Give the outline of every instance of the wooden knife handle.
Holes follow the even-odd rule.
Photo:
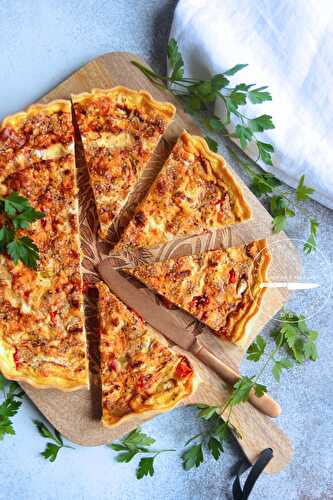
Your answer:
[[[216,358],[213,354],[200,344],[198,344],[197,348],[192,350],[193,354],[213,370],[226,382],[231,385],[233,385],[240,379],[240,375],[234,370],[228,366],[222,361]],[[271,417],[278,417],[281,413],[281,406],[272,398],[266,394],[260,397],[256,396],[255,391],[252,390],[249,397],[249,402],[264,414]]]

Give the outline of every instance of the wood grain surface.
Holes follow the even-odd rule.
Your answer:
[[[162,140],[145,179],[145,186],[131,196],[128,203],[128,215],[149,186],[148,177],[153,178],[161,167],[163,161],[180,132],[184,129],[199,135],[200,131],[169,92],[156,88],[131,64],[131,60],[142,61],[136,56],[126,53],[110,53],[93,60],[55,88],[39,101],[46,102],[96,88],[107,88],[117,85],[124,85],[134,89],[146,89],[158,100],[173,102],[177,107],[177,115]],[[91,389],[67,393],[55,390],[37,390],[26,384],[22,385],[27,394],[49,421],[55,427],[68,439],[81,445],[92,446],[109,443],[136,427],[143,421],[143,417],[136,417],[111,429],[103,428],[100,422],[100,391],[96,370],[91,362]],[[261,238],[268,238],[273,259],[269,274],[270,279],[274,281],[296,281],[300,271],[300,261],[294,246],[284,233],[273,235],[271,231],[271,217],[261,204],[239,178],[238,178],[253,212],[252,221],[200,237],[185,238],[179,242],[169,244],[158,250],[159,257],[167,258],[224,246],[231,246]],[[274,452],[274,458],[266,468],[267,472],[274,473],[279,471],[288,464],[292,456],[292,448],[287,438],[272,419],[265,416],[247,402],[236,407],[232,412],[231,421],[240,431],[242,438],[237,438],[239,444],[250,461],[254,461],[262,449],[270,446]],[[222,405],[229,393],[226,385],[219,377],[202,363],[190,356],[199,372],[202,382],[196,392],[182,404],[205,403],[212,405]],[[261,311],[255,318],[252,325],[252,337],[253,339],[288,299],[288,291],[279,289],[272,289],[266,293]],[[236,346],[226,342],[221,342],[210,334],[205,332],[205,345],[236,370],[240,370],[240,364],[247,346]],[[89,238],[96,240],[98,245],[86,252],[87,269],[97,280],[96,265],[110,253],[110,247],[98,241],[95,221],[82,231],[82,245],[84,252]],[[84,168],[82,157],[77,156],[78,169]],[[96,347],[98,340],[91,334],[89,341]],[[177,310],[178,315],[188,322],[188,315]],[[88,321],[97,323],[92,314]]]

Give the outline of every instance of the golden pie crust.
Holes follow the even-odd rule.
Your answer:
[[[251,334],[251,320],[259,311],[266,289],[259,286],[267,280],[267,272],[271,258],[266,240],[258,240],[242,246],[209,251],[198,255],[186,256],[150,264],[144,264],[126,271],[172,303],[185,310],[213,330],[219,337],[226,338],[235,343],[244,343]]]
[[[36,272],[21,263],[16,264],[4,254],[0,254],[0,370],[9,379],[27,382],[34,387],[73,390],[89,386],[89,380],[84,323],[78,218],[78,206],[71,107],[70,100],[56,100],[46,105],[38,104],[32,106],[26,111],[5,118],[0,127],[0,196],[4,197],[15,191],[27,198],[35,209],[45,213],[45,217],[35,222],[27,229],[19,229],[19,236],[28,235],[39,248],[40,258]]]
[[[128,247],[153,248],[176,238],[194,235],[221,228],[228,225],[246,221],[251,217],[251,211],[239,185],[222,157],[210,151],[206,142],[203,138],[191,135],[184,131],[179,138],[164,166],[152,185],[148,193],[136,210],[133,217],[115,248],[115,252],[124,250]]]
[[[118,298],[113,295],[105,284],[100,282],[97,286],[99,293],[100,347],[103,416],[102,421],[104,426],[111,427],[140,414],[146,417],[172,409],[185,398],[191,395],[196,388],[199,380],[193,367],[187,357],[169,346],[165,338],[144,322],[141,317],[122,303]]]
[[[172,104],[159,102],[153,99],[151,95],[144,91],[138,91],[119,86],[108,90],[94,89],[90,92],[72,96],[75,116],[80,131],[91,184],[95,199],[100,226],[100,236],[105,239],[114,220],[118,216],[128,199],[144,168],[150,160],[159,141],[174,116],[176,109]]]

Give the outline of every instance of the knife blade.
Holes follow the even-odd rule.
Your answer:
[[[264,282],[260,284],[260,288],[286,288],[289,290],[301,290],[312,289],[320,287],[320,284],[316,283],[307,283],[287,282]]]
[[[179,346],[183,349],[189,351],[214,371],[226,382],[231,385],[235,384],[240,378],[240,374],[230,366],[225,363],[208,350],[200,338],[203,334],[195,335],[184,328],[180,320],[175,315],[171,315],[165,308],[162,308],[158,305],[156,295],[144,287],[135,286],[126,276],[112,267],[112,258],[106,258],[97,265],[98,271],[102,278],[108,285],[112,292],[128,306],[142,316],[147,323],[160,332],[171,341]],[[250,403],[265,414],[272,417],[280,416],[281,410],[280,405],[267,394],[260,397],[256,396],[254,391],[251,391],[249,399]]]

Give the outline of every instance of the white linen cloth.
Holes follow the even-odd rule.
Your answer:
[[[333,210],[333,0],[180,0],[176,8],[170,37],[177,40],[185,62],[186,76],[206,78],[213,74],[220,73],[239,63],[249,63],[248,67],[231,77],[231,83],[255,83],[259,86],[268,85],[274,100],[260,104],[243,107],[245,114],[254,117],[263,114],[271,115],[276,128],[259,134],[258,138],[264,142],[270,142],[274,145],[273,168],[260,163],[263,168],[272,172],[281,180],[295,187],[301,175],[305,173],[305,184],[316,188],[313,198]],[[254,159],[258,158],[256,150],[249,147],[246,152]]]

